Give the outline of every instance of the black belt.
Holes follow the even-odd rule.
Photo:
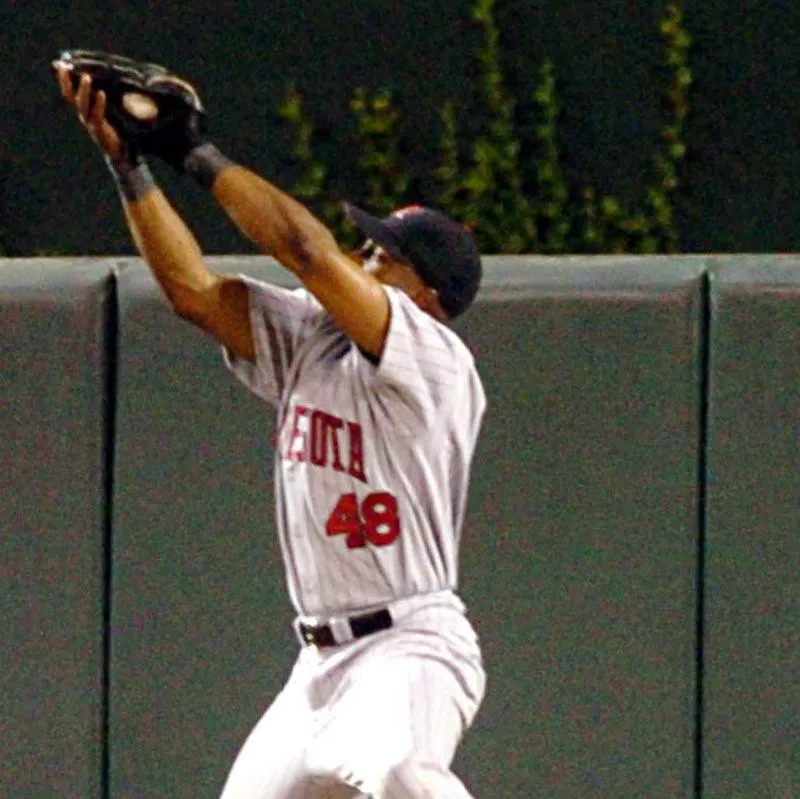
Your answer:
[[[384,608],[371,613],[351,617],[347,620],[354,640],[392,627],[392,618],[389,610]],[[337,640],[330,625],[309,625],[299,622],[298,627],[300,636],[306,644],[318,647],[330,647],[346,642]]]

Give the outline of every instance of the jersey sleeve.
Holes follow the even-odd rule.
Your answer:
[[[256,356],[255,363],[237,357],[223,347],[223,355],[226,365],[241,382],[254,393],[274,405],[279,404],[294,357],[314,322],[321,312],[321,305],[304,289],[290,290],[275,286],[241,275],[240,277],[248,288],[249,302],[249,314]]]
[[[383,353],[373,375],[373,388],[381,394],[384,407],[391,408],[393,417],[400,429],[407,433],[431,427],[441,415],[467,405],[471,416],[478,421],[482,417],[486,403],[485,396],[471,352],[455,333],[422,310],[400,290],[386,287],[391,307],[391,318]]]

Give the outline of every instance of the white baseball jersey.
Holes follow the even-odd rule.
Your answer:
[[[315,298],[304,289],[290,291],[242,276],[249,289],[251,323],[257,358],[255,364],[224,353],[228,366],[247,387],[277,408],[277,434],[275,438],[275,495],[278,529],[291,600],[298,615],[325,617],[388,603],[395,599],[456,587],[460,536],[466,502],[470,465],[487,401],[471,353],[457,335],[417,307],[403,292],[386,286],[391,306],[391,320],[383,355],[377,364],[363,354],[345,337]]]

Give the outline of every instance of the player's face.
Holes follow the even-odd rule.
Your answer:
[[[436,292],[428,288],[413,267],[406,262],[396,259],[371,240],[367,240],[361,247],[352,254],[357,261],[381,283],[401,289],[417,303],[421,308],[441,321],[446,320],[446,315],[440,305]]]

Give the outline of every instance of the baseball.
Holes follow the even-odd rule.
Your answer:
[[[136,92],[130,92],[123,95],[122,100],[122,105],[125,111],[135,118],[141,121],[152,121],[158,116],[158,107],[154,100],[147,96]]]

